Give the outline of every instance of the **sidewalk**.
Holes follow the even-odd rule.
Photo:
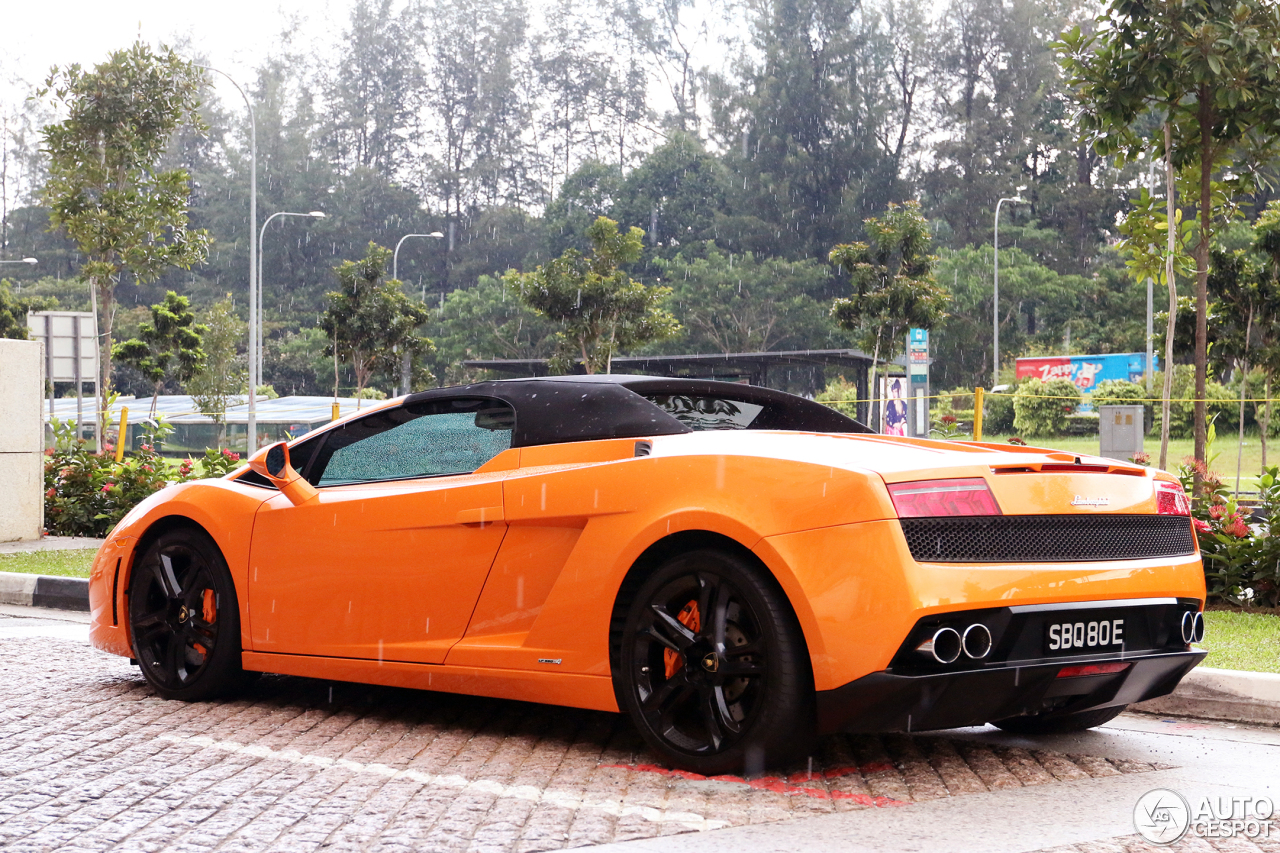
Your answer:
[[[13,542],[0,542],[0,554],[12,554],[62,550],[97,549],[105,540],[85,537],[48,536],[38,540],[28,540]]]
[[[89,613],[88,582],[85,578],[60,577],[0,571],[0,605],[44,608]],[[0,543],[0,555],[70,550],[96,550],[104,540],[84,537],[47,536],[42,539]]]

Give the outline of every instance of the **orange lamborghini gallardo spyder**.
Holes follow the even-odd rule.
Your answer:
[[[434,390],[386,402],[289,443],[270,446],[228,477],[172,486],[144,501],[117,526],[97,556],[91,580],[92,640],[97,647],[133,659],[160,696],[194,701],[227,694],[256,671],[509,698],[626,713],[653,749],[671,764],[707,774],[774,767],[804,753],[816,733],[916,731],[987,723],[1030,734],[1078,730],[1104,723],[1133,702],[1168,693],[1202,657],[1204,579],[1186,496],[1173,477],[1143,467],[1035,448],[884,437],[827,407],[777,391],[729,383],[627,375],[498,381]]]

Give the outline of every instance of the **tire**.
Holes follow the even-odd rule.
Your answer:
[[[216,544],[205,532],[183,527],[162,534],[151,545],[132,571],[128,606],[130,631],[136,660],[147,682],[163,698],[190,701],[206,700],[233,693],[251,679],[242,669],[238,599],[226,563]]]
[[[807,753],[812,743],[814,728],[812,673],[802,632],[784,594],[766,571],[741,557],[717,550],[698,550],[672,558],[641,583],[625,606],[625,617],[615,650],[614,685],[618,701],[650,747],[672,765],[708,776],[729,773],[759,774],[768,766],[780,766]]]
[[[1115,718],[1126,709],[1128,705],[1120,705],[1093,710],[1063,714],[1046,714],[1021,716],[991,722],[997,727],[1014,734],[1037,735],[1070,733],[1084,731],[1104,724]]]

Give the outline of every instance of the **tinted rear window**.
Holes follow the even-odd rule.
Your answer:
[[[709,395],[645,395],[647,399],[687,426],[696,431],[711,430],[738,430],[750,428],[764,409],[763,405]]]

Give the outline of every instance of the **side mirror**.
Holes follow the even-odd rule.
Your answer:
[[[274,485],[296,506],[318,500],[318,491],[297,473],[290,463],[289,450],[286,443],[280,442],[262,449],[249,460],[249,465],[253,470],[266,478]]]

